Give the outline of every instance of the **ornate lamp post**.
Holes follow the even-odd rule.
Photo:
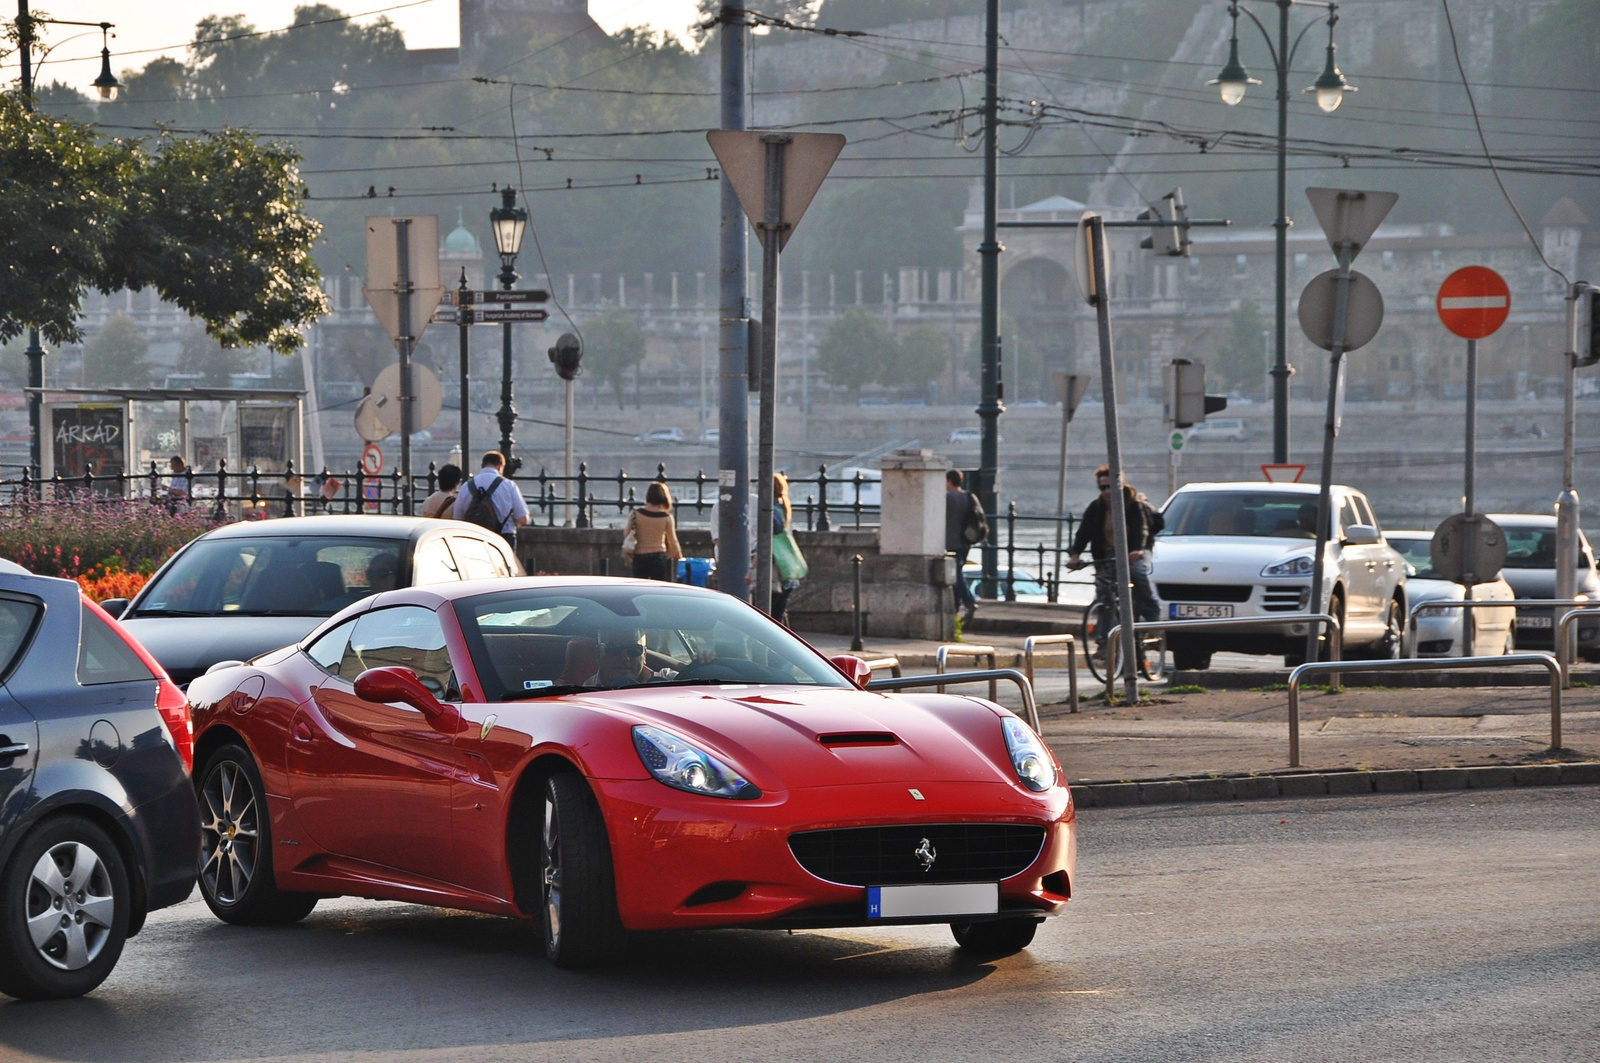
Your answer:
[[[516,190],[508,187],[501,190],[502,204],[489,212],[495,242],[502,264],[498,278],[503,290],[512,290],[518,278],[514,266],[527,224],[527,210],[516,206]],[[513,430],[516,418],[512,387],[512,323],[503,321],[501,401],[497,416],[501,432],[499,449],[506,456],[506,474],[514,474],[521,462],[511,454],[514,443]],[[470,456],[463,455],[464,460],[471,461]]]
[[[1338,19],[1338,4],[1316,0],[1265,0],[1278,8],[1277,44],[1262,21],[1238,0],[1228,5],[1233,27],[1228,61],[1218,76],[1207,83],[1218,86],[1223,103],[1234,107],[1244,98],[1250,86],[1263,84],[1251,76],[1238,57],[1237,21],[1241,11],[1258,27],[1267,45],[1277,79],[1277,216],[1274,223],[1276,250],[1275,303],[1275,359],[1271,369],[1274,419],[1273,462],[1286,463],[1289,456],[1289,378],[1293,371],[1287,363],[1287,230],[1290,224],[1286,203],[1287,122],[1289,94],[1288,79],[1297,47],[1316,21],[1308,22],[1290,45],[1289,34],[1289,9],[1296,5],[1323,8],[1327,13],[1328,40],[1324,72],[1304,92],[1315,94],[1317,106],[1327,114],[1339,109],[1344,93],[1357,90],[1348,84],[1336,64],[1333,31]]]
[[[37,37],[35,27],[41,24],[68,25],[98,27],[103,31],[102,71],[93,83],[101,100],[108,101],[115,99],[120,86],[111,71],[107,33],[115,25],[107,22],[80,22],[30,16],[27,0],[18,0],[17,30],[21,89],[24,105],[28,111],[34,110],[32,48]],[[27,399],[30,433],[29,471],[36,479],[42,475],[43,439],[42,413],[44,380],[44,350],[40,343],[40,335],[37,327],[29,327],[29,343],[24,353],[27,361]]]

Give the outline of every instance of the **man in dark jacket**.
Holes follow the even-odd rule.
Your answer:
[[[975,523],[974,515],[982,512],[975,497],[965,489],[962,471],[953,469],[947,472],[945,543],[947,550],[955,555],[956,580],[954,590],[956,608],[964,611],[965,620],[970,621],[976,609],[976,602],[964,573],[964,568],[973,543],[967,541],[962,529]]]
[[[1081,555],[1087,546],[1096,564],[1095,573],[1097,596],[1114,600],[1116,581],[1113,544],[1113,522],[1110,504],[1113,481],[1108,465],[1096,469],[1097,497],[1086,508],[1076,531],[1070,550],[1068,567],[1075,570],[1082,567]],[[1139,621],[1159,620],[1159,607],[1149,582],[1150,565],[1148,552],[1150,533],[1145,508],[1130,485],[1123,483],[1123,503],[1126,522],[1130,576],[1133,586],[1135,611]]]

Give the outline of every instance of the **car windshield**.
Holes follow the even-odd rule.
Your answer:
[[[762,684],[850,687],[849,682],[832,666],[779,625],[733,599],[719,595],[617,585],[505,591],[458,600],[454,605],[480,678],[491,700],[529,699],[592,690],[610,690],[643,685]]]
[[[1241,536],[1315,540],[1317,500],[1314,495],[1298,493],[1235,491],[1191,491],[1176,494],[1163,511],[1165,523],[1161,536]]]
[[[1507,527],[1502,524],[1507,546],[1507,555],[1503,567],[1509,569],[1554,569],[1557,539],[1554,527]]]
[[[1445,578],[1432,567],[1430,538],[1410,538],[1398,537],[1391,533],[1386,537],[1390,546],[1400,553],[1415,570],[1413,578],[1428,580],[1437,580]]]
[[[309,536],[262,536],[258,537],[220,537],[196,541],[145,591],[130,618],[234,616],[329,616],[366,595],[396,587],[402,552],[407,546],[404,540]]]

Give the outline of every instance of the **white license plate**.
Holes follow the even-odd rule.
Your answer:
[[[1235,615],[1233,605],[1176,603],[1169,606],[1169,619],[1220,619],[1231,618]]]
[[[1553,619],[1549,616],[1519,616],[1516,620],[1516,626],[1520,628],[1551,629],[1553,625]]]
[[[998,883],[957,883],[868,887],[868,919],[879,919],[959,916],[968,915],[991,915],[999,912]]]

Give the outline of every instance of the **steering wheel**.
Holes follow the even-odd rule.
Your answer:
[[[716,658],[708,661],[691,663],[678,671],[676,681],[697,680],[717,680],[747,682],[772,682],[772,676],[770,670],[752,661],[734,658]]]

